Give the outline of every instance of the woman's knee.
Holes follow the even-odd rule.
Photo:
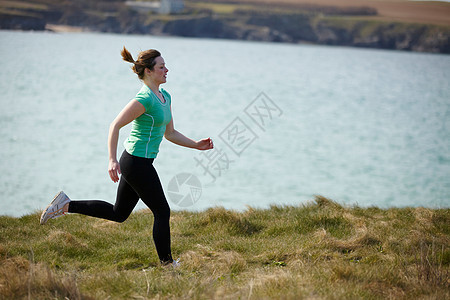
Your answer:
[[[114,219],[115,222],[122,223],[126,220],[127,220],[127,217],[126,217],[118,216],[120,217],[116,217],[115,221]]]
[[[115,212],[114,216],[114,220],[113,221],[120,223],[122,223],[127,220],[130,214],[123,214]]]

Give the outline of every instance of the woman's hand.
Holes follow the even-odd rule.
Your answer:
[[[196,142],[196,149],[201,150],[206,150],[213,149],[214,146],[212,141],[211,138],[205,138],[207,139],[203,139]]]
[[[110,160],[109,163],[108,171],[111,179],[114,182],[118,182],[119,180],[119,174],[121,174],[120,166],[117,160]]]

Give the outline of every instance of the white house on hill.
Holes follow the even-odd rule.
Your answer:
[[[183,0],[161,0],[160,9],[159,13],[164,14],[178,13],[180,12],[184,9],[184,5]]]

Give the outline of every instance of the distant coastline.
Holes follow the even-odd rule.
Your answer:
[[[76,6],[72,4],[62,4],[55,0],[52,5],[50,0],[42,4],[26,1],[8,1],[0,2],[0,29],[29,30],[47,30],[55,32],[78,32],[87,31],[168,36],[197,37],[292,43],[305,43],[413,51],[450,54],[450,26],[433,24],[389,21],[379,17],[377,9],[371,7],[359,6],[340,7],[302,4],[302,6],[250,5],[250,1],[244,1],[245,5],[225,1],[221,3],[214,1],[207,2],[185,1],[185,10],[179,14],[167,15],[139,12],[127,7],[123,1],[96,1],[95,5],[88,1],[82,1]]]

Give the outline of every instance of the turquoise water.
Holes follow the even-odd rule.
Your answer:
[[[311,200],[316,195],[323,195],[343,204],[388,207],[409,206],[450,207],[450,56],[442,55],[349,48],[199,39],[81,33],[66,34],[0,31],[0,141],[1,193],[0,214],[18,216],[44,208],[61,188],[73,199],[101,199],[114,202],[116,186],[109,178],[107,171],[108,158],[106,142],[109,124],[128,101],[133,97],[142,85],[126,63],[121,60],[119,52],[124,45],[134,54],[141,50],[155,48],[161,51],[169,69],[168,81],[163,87],[171,93],[175,128],[193,139],[212,137],[217,148],[208,155],[163,141],[155,166],[167,193],[169,182],[179,173],[193,174],[200,182],[202,187],[196,190],[196,202],[180,207],[169,197],[171,208],[198,210],[217,205],[232,209],[244,209],[248,206],[295,205]],[[260,115],[245,114],[264,102],[258,96],[263,91],[269,110],[260,105]],[[198,161],[206,162],[214,158],[216,165],[211,164],[209,170],[216,180],[199,165]],[[232,141],[231,130],[247,128],[247,132]],[[129,126],[121,130],[120,145],[129,131]],[[194,192],[184,185],[178,193]],[[250,116],[265,123],[260,127]]]

